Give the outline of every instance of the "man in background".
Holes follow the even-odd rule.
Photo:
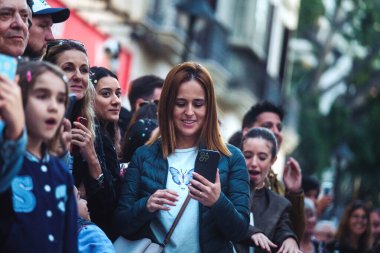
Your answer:
[[[34,0],[34,3],[32,9],[33,10],[32,23],[33,24],[30,28],[29,33],[29,38],[26,49],[24,55],[31,59],[38,60],[42,57],[45,52],[46,46],[48,42],[55,39],[52,31],[52,27],[54,23],[58,23],[66,21],[70,15],[70,10],[66,8],[53,8],[44,0]]]
[[[124,136],[129,124],[131,118],[134,112],[135,112],[143,105],[148,102],[152,102],[158,103],[161,93],[164,80],[158,76],[152,75],[145,75],[131,81],[128,96],[131,107],[131,111],[129,111],[123,107],[120,113],[118,125],[119,125],[121,136]]]

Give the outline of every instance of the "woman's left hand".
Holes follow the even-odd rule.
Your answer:
[[[302,253],[301,249],[300,251],[297,242],[292,238],[287,238],[287,239],[283,241],[281,248],[276,252],[279,253]]]
[[[190,181],[189,190],[190,197],[198,201],[205,206],[210,207],[214,205],[219,198],[221,193],[221,186],[219,174],[219,170],[217,170],[215,183],[212,183],[205,178],[199,174],[195,172],[193,172],[193,179]]]

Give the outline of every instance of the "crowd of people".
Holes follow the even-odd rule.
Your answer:
[[[356,199],[348,205],[338,224],[323,217],[333,201],[333,195],[321,192],[319,180],[302,173],[300,164],[291,156],[284,165],[282,181],[272,169],[283,141],[282,130],[285,113],[282,107],[267,101],[254,104],[243,117],[241,130],[226,143],[221,136],[214,84],[208,69],[195,62],[184,62],[173,67],[164,79],[153,75],[141,76],[130,83],[129,97],[131,112],[121,106],[121,87],[116,74],[102,66],[90,66],[85,44],[71,39],[55,39],[51,29],[53,24],[66,21],[71,14],[68,8],[53,8],[44,0],[0,0],[0,54],[9,57],[1,59],[18,59],[17,75],[12,79],[0,73],[0,252],[90,252],[95,253],[116,252],[113,244],[119,237],[132,241],[147,238],[161,245],[164,252],[197,252],[362,253],[380,253],[380,211]],[[216,171],[211,178],[196,168],[196,164],[204,162],[210,167],[208,152],[217,152]]]

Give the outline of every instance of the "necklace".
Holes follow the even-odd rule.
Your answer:
[[[261,182],[263,183],[259,186],[255,187],[255,191],[256,190],[262,189],[265,185],[265,182]]]

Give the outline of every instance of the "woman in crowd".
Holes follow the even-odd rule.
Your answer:
[[[364,253],[369,252],[370,229],[370,225],[369,221],[370,217],[370,213],[368,207],[365,206],[363,202],[359,201],[353,201],[350,205],[346,207],[345,211],[341,219],[336,236],[336,240],[328,245],[327,246],[329,252],[333,253],[337,252],[344,253]]]
[[[75,184],[82,195],[88,202],[88,206],[94,223],[95,223],[112,239],[114,238],[113,231],[111,227],[111,216],[117,202],[117,197],[114,182],[118,180],[113,177],[112,168],[108,168],[105,160],[103,147],[100,136],[100,129],[95,127],[93,106],[93,102],[95,98],[95,90],[93,85],[89,85],[89,71],[90,67],[86,50],[82,43],[74,40],[57,40],[49,42],[44,59],[55,64],[62,69],[68,79],[70,92],[76,95],[76,101],[71,115],[67,115],[73,127],[71,131],[72,135],[72,149],[73,163],[72,167]]]
[[[105,164],[108,170],[103,173],[108,175],[105,178],[113,181],[107,182],[107,184],[113,186],[112,190],[115,197],[105,212],[99,214],[97,221],[103,223],[108,236],[113,240],[117,237],[116,230],[112,228],[112,223],[113,211],[115,210],[119,197],[121,188],[120,165],[118,161],[118,156],[120,152],[120,135],[118,127],[118,122],[121,105],[121,88],[116,75],[109,70],[103,67],[90,67],[90,78],[91,82],[95,88],[95,99],[94,101],[95,121],[97,128],[97,140],[103,148],[99,150],[103,153],[97,155],[104,158]]]
[[[314,235],[314,230],[316,225],[317,217],[317,211],[314,203],[312,199],[306,198],[305,197],[304,202],[304,210],[306,225],[304,233],[300,243],[300,247],[303,253],[325,253],[324,248],[322,242],[315,240]]]
[[[252,128],[244,137],[242,141],[242,149],[245,159],[251,183],[251,223],[247,234],[243,243],[236,246],[239,252],[248,252],[248,246],[256,246],[255,253],[262,252],[271,252],[271,247],[275,252],[288,253],[296,253],[301,252],[298,247],[296,235],[292,229],[289,217],[290,203],[286,198],[280,196],[267,188],[265,184],[270,169],[276,160],[278,148],[276,138],[272,132],[265,128]]]
[[[330,220],[319,220],[316,224],[314,231],[314,235],[316,240],[320,241],[325,244],[327,244],[333,241],[334,241],[337,228],[335,222]]]
[[[191,199],[169,242],[165,248],[165,252],[233,252],[232,241],[240,240],[246,233],[249,221],[249,183],[243,157],[238,149],[232,146],[226,146],[221,138],[217,117],[217,109],[213,83],[210,75],[206,69],[197,63],[187,62],[176,66],[169,72],[165,80],[160,100],[165,102],[159,104],[159,132],[147,144],[137,149],[130,163],[125,176],[120,201],[115,214],[115,222],[120,226],[122,235],[131,239],[148,237],[161,244],[164,238],[188,195]],[[191,175],[199,147],[215,150],[219,152],[220,156],[215,182],[211,182],[195,172]],[[172,174],[175,170],[180,174]]]

